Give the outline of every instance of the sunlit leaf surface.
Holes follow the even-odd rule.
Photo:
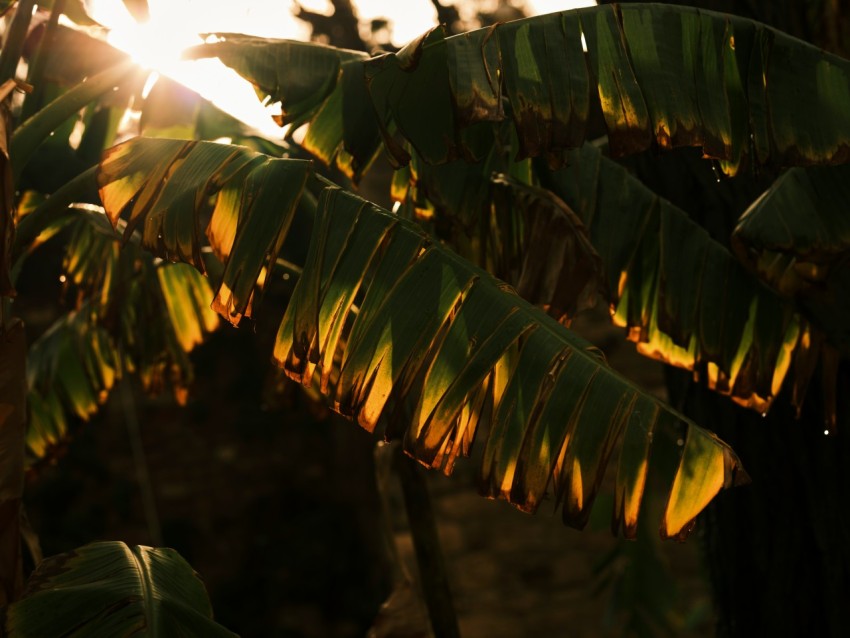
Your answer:
[[[268,158],[247,149],[200,142],[135,139],[106,153],[97,180],[106,211],[113,223],[126,218],[128,231],[141,228],[145,247],[162,257],[196,263],[205,242],[201,221],[210,219],[205,234],[228,251],[217,251],[224,262],[215,308],[236,324],[257,288],[263,266],[272,264],[308,182],[320,190],[310,248],[302,274],[280,324],[273,356],[292,378],[321,390],[338,410],[371,431],[379,427],[387,438],[402,438],[406,451],[425,465],[450,471],[457,456],[467,455],[476,436],[484,449],[479,482],[484,495],[507,499],[521,509],[535,511],[551,489],[569,524],[583,526],[612,452],[623,439],[628,450],[620,459],[614,526],[633,536],[648,465],[654,453],[679,469],[666,488],[671,490],[663,530],[667,536],[682,535],[709,495],[734,482],[739,464],[730,448],[609,369],[599,352],[494,278],[448,251],[416,226],[312,175],[308,162]],[[691,509],[687,494],[699,495]],[[236,223],[217,223],[219,214]]]
[[[192,379],[192,369],[187,354],[210,332],[219,326],[218,316],[208,307],[212,291],[206,278],[186,264],[156,263],[133,243],[121,249],[119,239],[101,213],[78,210],[63,262],[63,278],[66,294],[85,299],[77,309],[62,317],[31,346],[28,357],[30,419],[27,434],[28,461],[32,463],[49,454],[52,448],[62,444],[67,434],[69,414],[86,420],[95,413],[125,371],[135,372],[149,391],[172,390],[181,401]]]
[[[151,17],[147,0],[122,0],[125,6],[134,19],[140,22],[146,22]]]
[[[194,57],[218,57],[252,83],[260,99],[281,104],[280,124],[293,124],[290,132],[305,122],[312,122],[303,143],[306,148],[328,165],[335,165],[356,181],[374,158],[380,146],[379,128],[363,82],[366,53],[333,48],[317,44],[283,40],[272,40],[243,35],[215,33],[221,41],[193,48],[187,55]]]
[[[631,4],[601,6],[529,18],[443,39],[438,30],[397,52],[362,61],[347,52],[322,47],[221,34],[225,42],[195,49],[194,56],[217,56],[253,82],[262,96],[282,101],[288,121],[302,122],[323,116],[336,124],[332,129],[322,122],[317,156],[329,162],[342,146],[358,166],[367,166],[375,151],[375,125],[379,127],[388,150],[399,164],[406,164],[410,154],[393,139],[396,129],[428,163],[442,163],[458,157],[470,159],[485,157],[490,145],[481,141],[475,130],[485,123],[512,120],[520,143],[519,157],[543,155],[557,161],[561,151],[582,145],[593,112],[601,110],[614,155],[683,145],[701,147],[705,155],[722,161],[725,172],[732,174],[747,163],[778,166],[841,163],[850,159],[850,119],[839,116],[850,108],[850,63],[759,23],[742,18],[687,7]],[[367,90],[377,116],[369,116],[361,101]],[[353,144],[355,136],[371,143]],[[340,63],[346,69],[338,83]]]
[[[583,167],[573,148],[582,146],[587,135],[605,132],[612,155],[695,145],[731,174],[748,165],[838,164],[850,160],[850,119],[836,115],[850,109],[850,63],[752,20],[684,7],[631,4],[602,6],[530,18],[447,38],[436,29],[395,53],[364,60],[346,60],[343,51],[288,42],[223,36],[224,42],[198,47],[193,56],[215,55],[257,84],[256,77],[275,77],[277,84],[265,83],[262,96],[285,102],[296,87],[309,82],[317,98],[300,116],[323,142],[311,151],[329,165],[339,157],[366,167],[381,141],[398,166],[393,196],[419,219],[432,222],[461,252],[509,281],[518,282],[517,256],[530,250],[523,242],[529,220],[493,216],[494,190],[488,179],[491,171],[520,173],[531,168],[523,158],[540,156],[551,168],[571,164],[575,191],[594,192],[569,206],[590,211],[613,205],[617,208],[590,236],[605,265],[614,316],[646,354],[688,369],[740,403],[765,412],[792,369],[794,402],[799,406],[820,351],[820,339],[792,308],[761,287],[708,234],[602,159]],[[807,314],[840,341],[844,314],[822,295],[797,296]],[[795,276],[824,277],[820,264],[790,265],[767,254],[759,267]],[[274,51],[297,51],[305,68],[274,67]],[[827,296],[841,298],[850,277],[846,269],[835,269]],[[323,60],[332,60],[334,50],[343,72],[317,78]],[[371,142],[358,147],[347,142],[356,131]],[[601,114],[605,130],[593,129],[594,112]],[[529,175],[511,177],[530,185],[540,178]],[[639,200],[621,195],[624,181]],[[341,76],[331,92],[324,79]],[[553,299],[532,297],[551,309]]]
[[[30,577],[22,598],[7,609],[5,616],[5,635],[19,638],[58,635],[121,636],[139,635],[152,636],[235,636],[213,620],[210,602],[203,584],[187,562],[174,550],[138,546],[130,547],[120,542],[97,542],[44,560]]]
[[[628,329],[628,334],[642,353],[693,371],[711,387],[746,406],[765,411],[779,391],[792,365],[808,355],[803,342],[811,336],[809,323],[788,303],[760,283],[728,251],[682,211],[653,193],[619,165],[603,157],[591,144],[569,154],[568,167],[548,174],[549,185],[582,219],[605,265],[614,321]],[[797,378],[794,383],[804,389],[809,378]]]

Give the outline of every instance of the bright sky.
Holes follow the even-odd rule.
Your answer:
[[[271,110],[262,106],[248,83],[216,60],[180,61],[180,54],[183,49],[201,42],[197,34],[212,32],[234,32],[274,38],[305,39],[310,33],[305,24],[293,18],[294,2],[282,0],[149,0],[151,20],[142,26],[133,20],[120,0],[87,0],[92,17],[111,29],[109,40],[111,44],[128,52],[139,62],[169,76],[201,94],[221,108],[270,136],[279,137],[282,130],[270,119]],[[436,14],[430,0],[407,0],[403,2],[383,0],[353,0],[361,19],[384,17],[392,22],[394,44],[400,45],[419,35],[436,23]],[[535,15],[596,4],[594,0],[528,0],[526,4]],[[300,0],[303,7],[320,12],[329,12],[331,5],[327,0]]]

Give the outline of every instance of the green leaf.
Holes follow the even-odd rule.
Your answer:
[[[191,58],[217,57],[252,83],[262,101],[280,102],[282,111],[279,124],[293,124],[290,133],[304,122],[311,121],[303,146],[329,166],[334,164],[347,175],[357,181],[370,164],[380,147],[379,129],[363,80],[363,65],[368,56],[363,52],[338,49],[317,44],[222,33],[215,33],[220,41],[192,48],[185,54]]]
[[[120,355],[108,332],[92,320],[89,306],[84,306],[80,312],[73,312],[61,318],[30,347],[27,357],[28,396],[31,412],[27,433],[28,462],[44,457],[50,448],[60,443],[68,432],[68,414],[86,420],[95,413],[121,374],[123,368]]]
[[[76,310],[62,317],[31,346],[28,357],[29,397],[31,416],[27,433],[28,463],[34,463],[50,454],[54,448],[63,442],[69,430],[68,413],[86,420],[97,411],[120,377],[127,371],[136,373],[148,391],[173,390],[178,400],[184,400],[193,375],[187,354],[220,324],[218,317],[209,307],[212,290],[207,279],[187,264],[157,264],[133,242],[120,250],[120,240],[102,213],[78,209],[72,222],[72,230],[63,261],[63,278],[67,295],[85,299]]]
[[[43,71],[45,81],[67,87],[74,87],[86,78],[109,68],[130,60],[130,56],[100,39],[91,36],[83,31],[59,25],[55,32],[52,46],[44,52]]]
[[[113,88],[134,81],[135,64],[131,61],[125,61],[86,80],[53,101],[19,126],[11,139],[10,152],[15,157],[14,170],[15,176],[19,177],[30,157],[34,154],[40,144],[49,137],[50,133],[87,104]]]
[[[791,169],[778,178],[772,185],[741,217],[733,233],[733,245],[739,258],[750,266],[759,276],[785,296],[793,298],[814,323],[824,331],[828,340],[846,356],[850,351],[850,260],[850,223],[845,212],[850,196],[850,166],[812,167]]]
[[[203,584],[187,562],[173,550],[136,546],[132,548],[120,542],[97,542],[44,560],[30,578],[22,598],[8,608],[5,620],[6,635],[13,637],[83,634],[90,636],[231,636],[235,635],[213,621],[211,607]]]
[[[456,158],[481,159],[487,151],[465,139],[472,125],[512,120],[520,145],[518,158],[541,155],[559,161],[562,151],[579,146],[586,136],[592,112],[602,112],[612,152],[619,155],[655,148],[698,146],[706,156],[721,160],[725,171],[732,174],[747,164],[778,166],[843,163],[850,159],[850,119],[834,116],[850,110],[850,63],[755,21],[693,8],[652,4],[604,5],[529,18],[447,38],[435,30],[399,51],[362,62],[365,78],[342,86],[345,111],[360,108],[365,81],[388,149],[398,164],[406,164],[410,156],[389,134],[395,130],[429,163],[443,163]],[[267,95],[297,107],[288,121],[307,121],[319,114],[318,106],[335,89],[339,61],[351,53],[337,50],[228,36],[224,44],[199,48],[197,55],[218,55]],[[343,123],[343,137],[350,138],[355,118]],[[368,153],[357,157],[362,166],[368,163]],[[324,140],[322,150],[334,147]]]
[[[228,33],[210,34],[220,41],[193,48],[185,54],[187,58],[217,57],[252,83],[261,101],[281,102],[281,124],[302,123],[313,117],[334,90],[339,78],[341,65],[346,61],[366,59],[368,55],[362,52],[345,50],[318,44],[284,40],[275,40]]]
[[[582,220],[604,264],[614,321],[628,330],[629,338],[636,342],[641,353],[690,370],[714,389],[741,404],[765,412],[781,388],[790,369],[809,355],[805,343],[811,336],[811,327],[791,305],[764,286],[741,266],[729,251],[713,239],[683,211],[653,193],[618,164],[603,157],[598,149],[589,144],[568,155],[568,167],[548,174],[545,184],[568,204]],[[808,376],[793,380],[798,390],[808,384]]]
[[[505,498],[523,510],[535,510],[551,487],[568,523],[583,526],[611,455],[623,435],[629,443],[619,469],[620,498],[613,526],[633,535],[655,435],[683,442],[668,448],[660,460],[680,468],[666,488],[669,499],[663,533],[677,537],[705,504],[705,496],[733,483],[740,463],[727,446],[612,371],[596,350],[486,273],[433,242],[419,227],[314,177],[322,187],[307,261],[279,328],[273,355],[289,376],[307,386],[316,385],[338,410],[371,431],[380,425],[388,438],[403,438],[406,451],[425,465],[450,471],[456,457],[467,454],[477,434],[484,449],[480,486],[484,495]],[[134,139],[107,152],[97,175],[105,208],[114,224],[123,212],[131,225],[145,224],[145,245],[159,255],[191,261],[201,250],[200,220],[226,196],[231,224],[210,224],[206,233],[228,247],[217,304],[225,292],[260,285],[258,264],[271,264],[287,228],[289,213],[303,193],[309,165],[301,161],[266,159],[246,149],[199,142]],[[235,324],[246,297],[240,294],[240,304],[216,306]],[[269,182],[262,177],[266,170],[280,176]],[[691,510],[685,495],[698,495]],[[270,183],[281,191],[267,193]]]
[[[106,153],[98,174],[101,198],[113,224],[127,205],[129,213],[125,237],[144,222],[143,244],[146,248],[167,259],[188,261],[200,269],[204,268],[201,251],[200,215],[211,213],[212,244],[226,249],[239,268],[226,268],[213,306],[236,325],[244,313],[250,316],[249,304],[256,281],[266,257],[274,257],[289,227],[297,200],[306,179],[309,163],[301,161],[273,159],[245,148],[227,145],[175,140],[145,140],[144,144],[125,144],[117,146]],[[239,232],[226,239],[215,234],[220,228],[233,229],[233,223],[224,224],[223,219],[229,219],[238,204],[241,224]],[[215,207],[209,206],[209,197],[215,194],[236,175],[236,191],[227,190],[228,197],[219,199]],[[159,176],[159,181],[151,179],[154,173]],[[246,187],[255,188],[247,195]]]

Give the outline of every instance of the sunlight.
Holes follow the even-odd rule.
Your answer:
[[[109,19],[110,32],[107,39],[109,43],[126,51],[141,65],[167,74],[174,70],[182,52],[185,48],[201,42],[186,15],[167,15],[151,12],[151,19],[145,23],[138,23],[133,20],[122,4],[105,3],[101,2],[94,6],[102,5],[110,8]],[[98,19],[104,18],[97,12]]]
[[[109,29],[108,42],[132,56],[138,63],[185,85],[227,112],[269,137],[280,138],[284,132],[271,118],[275,108],[263,106],[248,83],[216,59],[189,61],[179,59],[183,50],[203,42],[199,34],[217,32],[243,33],[262,37],[285,38],[304,40],[309,37],[309,26],[293,17],[294,3],[286,0],[251,0],[241,3],[222,0],[149,0],[150,18],[144,25],[135,21],[120,0],[88,0],[87,5],[93,18]],[[376,17],[386,18],[391,24],[394,45],[400,46],[421,34],[436,23],[436,13],[430,0],[410,0],[404,3],[396,3],[385,0],[354,0],[360,19],[366,21]],[[594,0],[529,0],[525,3],[532,15],[594,5]],[[324,12],[331,10],[328,0],[302,0],[301,5],[310,10]]]
[[[251,33],[258,36],[302,39],[307,36],[307,28],[293,20],[288,3],[253,0],[236,8],[232,2],[181,0],[149,0],[150,20],[143,24],[135,22],[120,0],[92,0],[89,5],[93,18],[110,29],[107,41],[132,56],[139,64],[175,80],[195,91],[225,111],[272,138],[281,138],[282,130],[270,117],[275,111],[262,105],[250,85],[233,71],[215,59],[190,61],[180,59],[184,49],[204,42],[199,34],[218,31]]]

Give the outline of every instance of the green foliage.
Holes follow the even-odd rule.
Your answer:
[[[307,257],[287,270],[301,272],[280,324],[272,356],[288,375],[365,428],[402,441],[406,452],[426,466],[451,471],[456,459],[481,446],[480,490],[531,512],[552,491],[569,525],[584,526],[611,455],[619,448],[612,528],[634,538],[650,466],[660,473],[661,536],[683,537],[714,494],[745,476],[735,453],[719,439],[611,370],[597,351],[564,326],[600,294],[643,353],[681,367],[741,404],[765,411],[785,385],[798,408],[818,364],[834,383],[836,351],[847,352],[847,225],[840,216],[848,196],[842,164],[850,160],[850,106],[850,63],[753,21],[689,8],[634,4],[597,7],[516,21],[453,37],[433,29],[397,53],[374,56],[325,46],[228,34],[189,53],[192,57],[218,57],[253,84],[260,98],[281,102],[281,124],[308,125],[302,149],[357,183],[383,149],[397,170],[392,184],[399,214],[380,209],[319,175],[294,144],[272,145],[168,80],[159,80],[142,107],[141,136],[113,147],[120,115],[141,86],[133,64],[103,43],[58,25],[58,12],[86,25],[84,2],[40,3],[55,10],[30,67],[37,90],[24,102],[24,122],[15,122],[8,107],[14,70],[25,45],[33,2],[21,2],[0,56],[0,173],[5,184],[0,221],[0,293],[11,298],[20,264],[51,236],[65,236],[64,278],[78,301],[29,350],[30,460],[42,457],[67,434],[69,413],[85,419],[95,412],[122,373],[136,372],[150,390],[172,382],[182,397],[192,377],[186,354],[219,324],[216,312],[235,325],[259,312],[263,290],[287,261],[297,220],[310,229]],[[186,563],[170,551],[97,543],[42,563],[5,617],[9,635],[36,635],[82,627],[106,635],[132,631],[229,635],[212,622],[206,593]],[[728,248],[681,211],[639,182],[610,158],[695,145],[727,173],[791,168],[742,217]],[[0,563],[18,546],[16,517],[1,515]],[[19,471],[0,488],[9,512],[20,498]],[[20,185],[40,205],[16,214],[12,195]],[[66,158],[58,189],[49,185],[46,159]],[[0,425],[26,408],[18,396],[0,406]],[[13,338],[7,300],[3,301],[0,338]],[[126,2],[136,19],[147,19],[147,2]],[[19,434],[2,429],[0,450],[9,450]],[[69,140],[79,123],[85,130],[76,149]],[[198,141],[227,137],[245,146]],[[18,596],[11,581],[5,598]],[[604,133],[605,144],[586,143]]]
[[[5,635],[19,638],[76,633],[91,636],[127,636],[141,633],[148,636],[235,636],[212,620],[212,610],[204,587],[190,566],[173,550],[136,546],[131,548],[121,542],[98,542],[44,560],[33,573],[20,600],[8,607],[5,616]]]

